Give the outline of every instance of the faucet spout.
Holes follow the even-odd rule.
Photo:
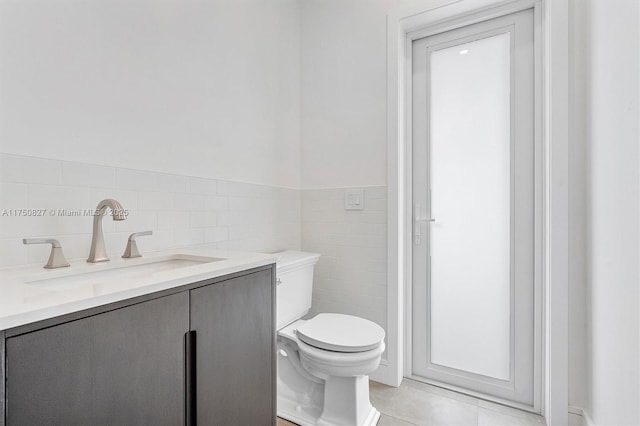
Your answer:
[[[106,212],[107,208],[111,209],[112,215],[112,220],[117,221],[126,220],[126,213],[121,204],[117,201],[113,199],[104,199],[98,203],[93,220],[93,228],[91,248],[87,262],[94,263],[109,261],[105,247],[102,222],[104,216]]]

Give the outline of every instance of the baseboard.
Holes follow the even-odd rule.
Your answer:
[[[590,416],[588,412],[584,409],[580,407],[574,406],[569,406],[568,408],[568,412],[573,415],[580,416],[581,420],[581,425],[584,426],[595,426],[595,424],[593,420]]]

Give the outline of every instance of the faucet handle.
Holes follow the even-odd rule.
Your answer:
[[[49,269],[53,269],[63,267],[69,267],[70,265],[66,259],[63,253],[61,244],[57,239],[49,238],[29,238],[27,239],[23,239],[23,244],[27,245],[34,244],[50,244],[52,246],[49,258],[44,268]]]
[[[145,231],[141,232],[133,233],[129,236],[125,251],[121,258],[131,258],[142,257],[137,247],[136,238],[141,236],[145,236],[152,235],[152,231]]]

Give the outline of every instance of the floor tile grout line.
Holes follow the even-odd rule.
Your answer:
[[[437,386],[426,383],[416,380],[409,379],[414,383],[412,386],[428,393],[442,397],[454,402],[475,406],[479,409],[486,409],[500,414],[518,418],[522,418],[539,422],[540,424],[544,424],[543,417],[537,414],[502,404],[459,393]],[[446,395],[449,393],[460,395],[460,398],[453,395]]]
[[[415,426],[420,426],[420,425],[411,421],[405,420],[392,415],[386,414],[381,412],[382,415],[391,419],[397,420],[401,422],[409,424]]]

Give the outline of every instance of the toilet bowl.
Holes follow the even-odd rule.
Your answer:
[[[340,426],[354,426],[375,425],[381,415],[371,404],[369,398],[369,375],[378,368],[385,346],[384,342],[385,332],[379,325],[365,319],[349,315],[330,313],[321,313],[310,319],[300,319],[310,310],[313,268],[320,255],[309,253],[288,251],[280,253],[277,265],[277,323],[278,371],[277,390],[278,416],[301,425]]]

